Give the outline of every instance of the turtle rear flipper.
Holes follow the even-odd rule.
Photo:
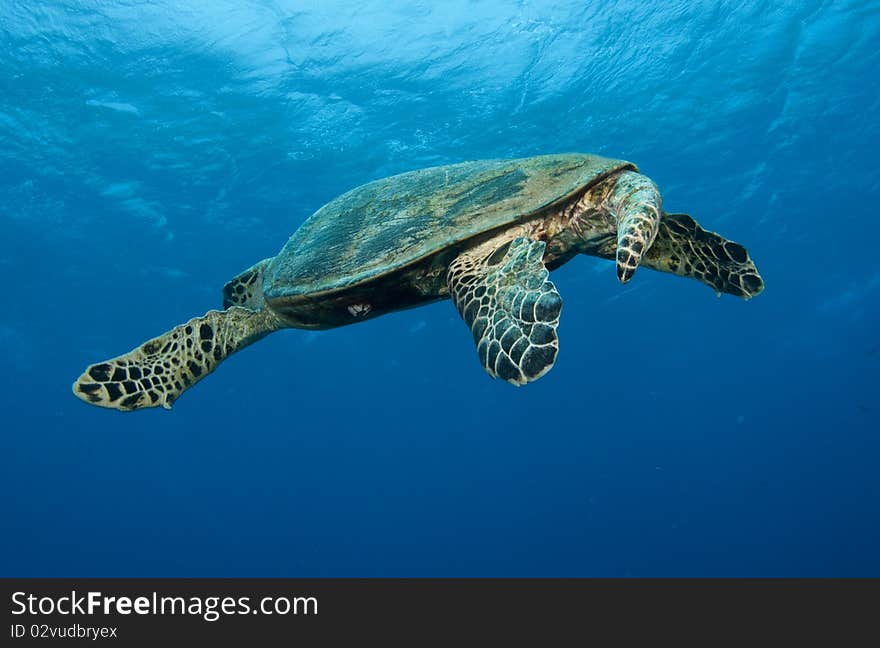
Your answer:
[[[255,264],[246,270],[240,273],[223,286],[223,308],[227,309],[234,306],[239,306],[255,310],[261,309],[264,301],[262,290],[263,273],[273,258],[267,258]]]
[[[493,377],[499,377],[517,386],[536,380],[552,368],[558,351],[557,327],[559,322],[562,300],[554,285],[548,278],[548,272],[543,262],[545,242],[518,238],[496,247],[491,245],[464,252],[450,264],[447,279],[450,295],[458,310],[472,331],[482,366]]]
[[[210,311],[202,317],[194,318],[120,356],[88,367],[72,386],[74,394],[86,402],[94,405],[126,411],[159,406],[170,409],[172,404],[183,392],[210,373],[228,356],[283,326],[277,316],[268,308],[258,311],[237,307],[232,307],[224,311]]]
[[[718,293],[724,292],[748,299],[760,293],[764,287],[764,282],[744,247],[713,232],[706,231],[688,214],[663,214],[655,242],[642,259],[642,265],[655,269],[699,280],[715,289]]]

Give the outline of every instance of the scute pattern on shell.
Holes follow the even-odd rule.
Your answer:
[[[509,224],[542,210],[617,170],[636,167],[628,162],[583,154],[559,154],[511,160],[493,160],[470,162],[415,171],[369,183],[340,196],[320,209],[295,232],[264,274],[263,291],[268,299],[307,295],[348,287],[386,274],[478,234]]]

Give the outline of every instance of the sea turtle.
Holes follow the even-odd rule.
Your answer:
[[[558,349],[557,328],[563,301],[547,274],[580,253],[616,260],[618,280],[627,283],[639,265],[700,280],[718,291],[749,299],[763,290],[763,281],[744,247],[701,228],[689,215],[664,213],[658,187],[632,163],[588,154],[555,154],[511,160],[474,161],[413,171],[362,185],[324,205],[294,233],[277,256],[256,263],[226,284],[222,311],[211,310],[116,358],[89,367],[72,386],[76,396],[91,404],[125,411],[157,406],[168,408],[185,391],[214,370],[227,356],[282,328],[328,329],[450,297],[472,332],[481,365],[491,375],[518,386],[542,377],[554,364]]]

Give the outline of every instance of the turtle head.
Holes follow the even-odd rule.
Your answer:
[[[626,283],[632,278],[643,256],[654,242],[658,231],[662,212],[661,207],[662,201],[658,188],[650,178],[634,171],[624,171],[618,174],[604,206],[617,222],[617,244],[616,249],[617,275],[620,283]]]

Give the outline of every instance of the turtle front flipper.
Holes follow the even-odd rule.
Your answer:
[[[642,263],[650,268],[696,279],[714,288],[719,294],[724,292],[748,299],[760,293],[764,287],[764,282],[747,251],[743,246],[704,229],[691,217],[685,214],[664,214],[655,242],[644,257]]]
[[[463,319],[470,326],[482,365],[492,378],[499,377],[516,386],[541,378],[553,365],[558,351],[557,329],[562,305],[561,296],[548,278],[549,274],[543,262],[545,242],[518,238],[496,247],[489,245],[464,252],[449,265],[447,279],[450,295]]]
[[[125,411],[158,406],[170,409],[173,402],[186,390],[210,373],[228,356],[260,339],[269,333],[283,327],[281,320],[268,308],[257,311],[235,306],[223,311],[210,311],[202,317],[194,318],[120,356],[88,367],[73,385],[73,393],[85,402],[98,406]]]

